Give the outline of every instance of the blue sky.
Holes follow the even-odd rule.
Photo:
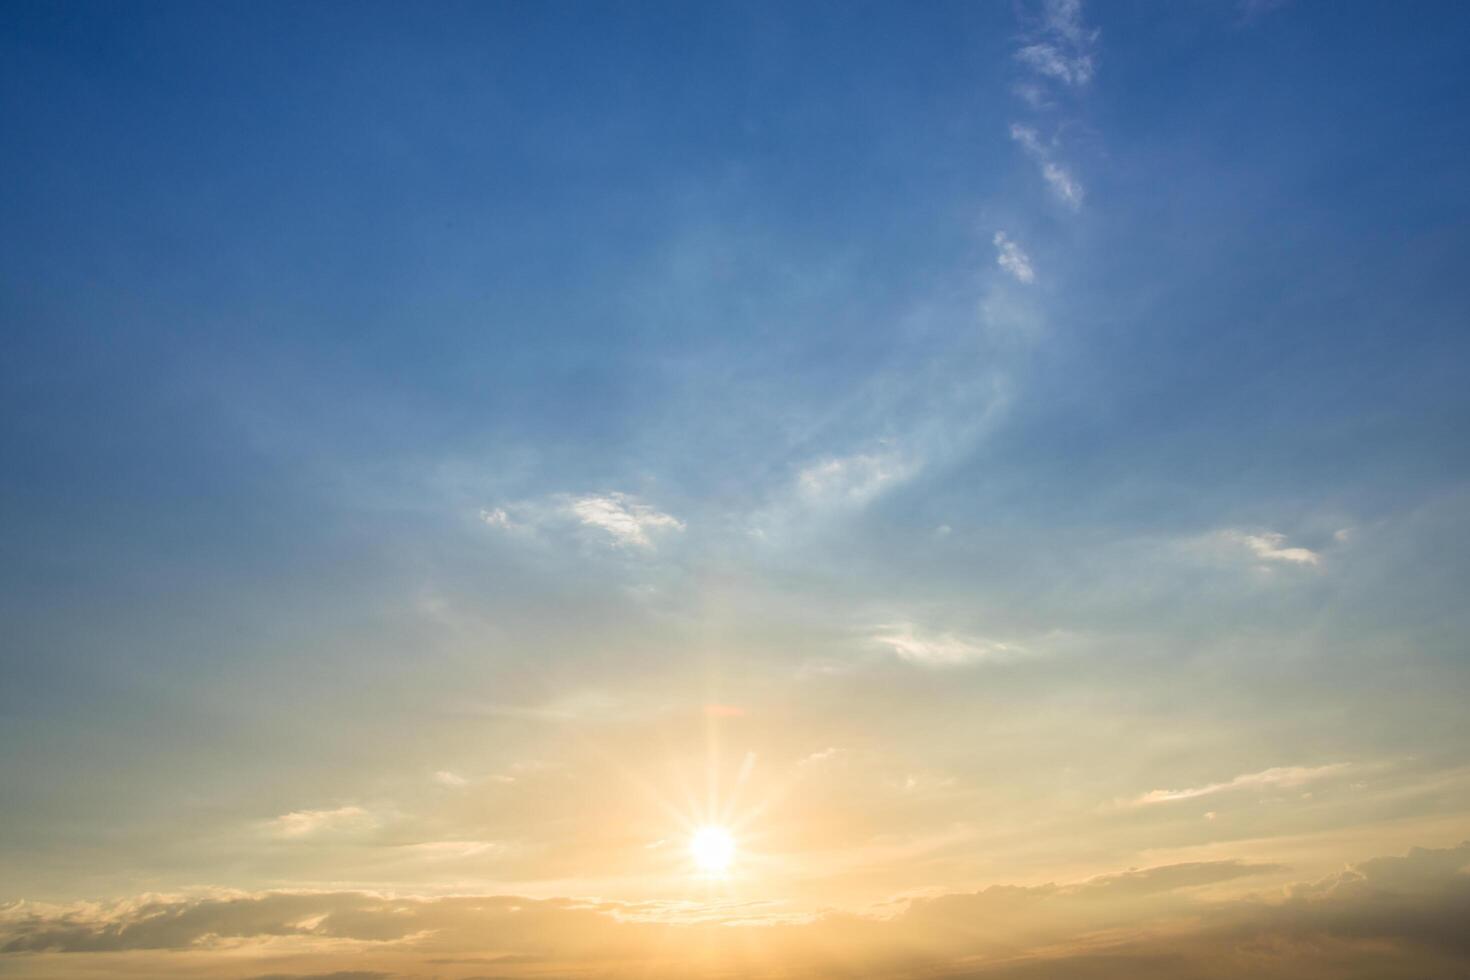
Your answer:
[[[1032,4],[10,4],[0,16],[0,524],[0,899],[67,902],[191,888],[387,888],[645,900],[664,894],[634,860],[669,834],[617,788],[702,764],[762,799],[765,876],[741,886],[788,906],[863,909],[896,896],[1086,876],[1207,856],[1273,867],[1282,881],[1468,836],[1466,592],[1469,252],[1467,11],[1457,4],[1057,3]],[[462,849],[454,868],[401,857]]]

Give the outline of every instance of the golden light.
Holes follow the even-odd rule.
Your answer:
[[[727,872],[734,855],[735,843],[729,832],[723,828],[715,826],[707,826],[698,830],[693,836],[690,842],[690,853],[697,867],[706,874],[719,875]]]

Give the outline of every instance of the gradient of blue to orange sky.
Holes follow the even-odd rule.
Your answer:
[[[1470,6],[1456,3],[1022,1],[961,3],[4,3],[0,27],[0,978],[924,977],[1029,978],[1414,978],[1470,976],[1470,383]]]

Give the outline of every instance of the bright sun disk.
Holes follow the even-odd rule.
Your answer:
[[[704,872],[711,874],[720,874],[727,870],[734,855],[735,845],[733,838],[727,830],[719,827],[711,826],[702,828],[695,833],[690,842],[690,852],[697,867]]]

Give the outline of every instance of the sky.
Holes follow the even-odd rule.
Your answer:
[[[4,3],[0,23],[0,978],[554,978],[559,977],[1406,978],[1470,973],[1470,447],[1470,181],[1470,7],[1454,3],[980,1],[976,3]]]

